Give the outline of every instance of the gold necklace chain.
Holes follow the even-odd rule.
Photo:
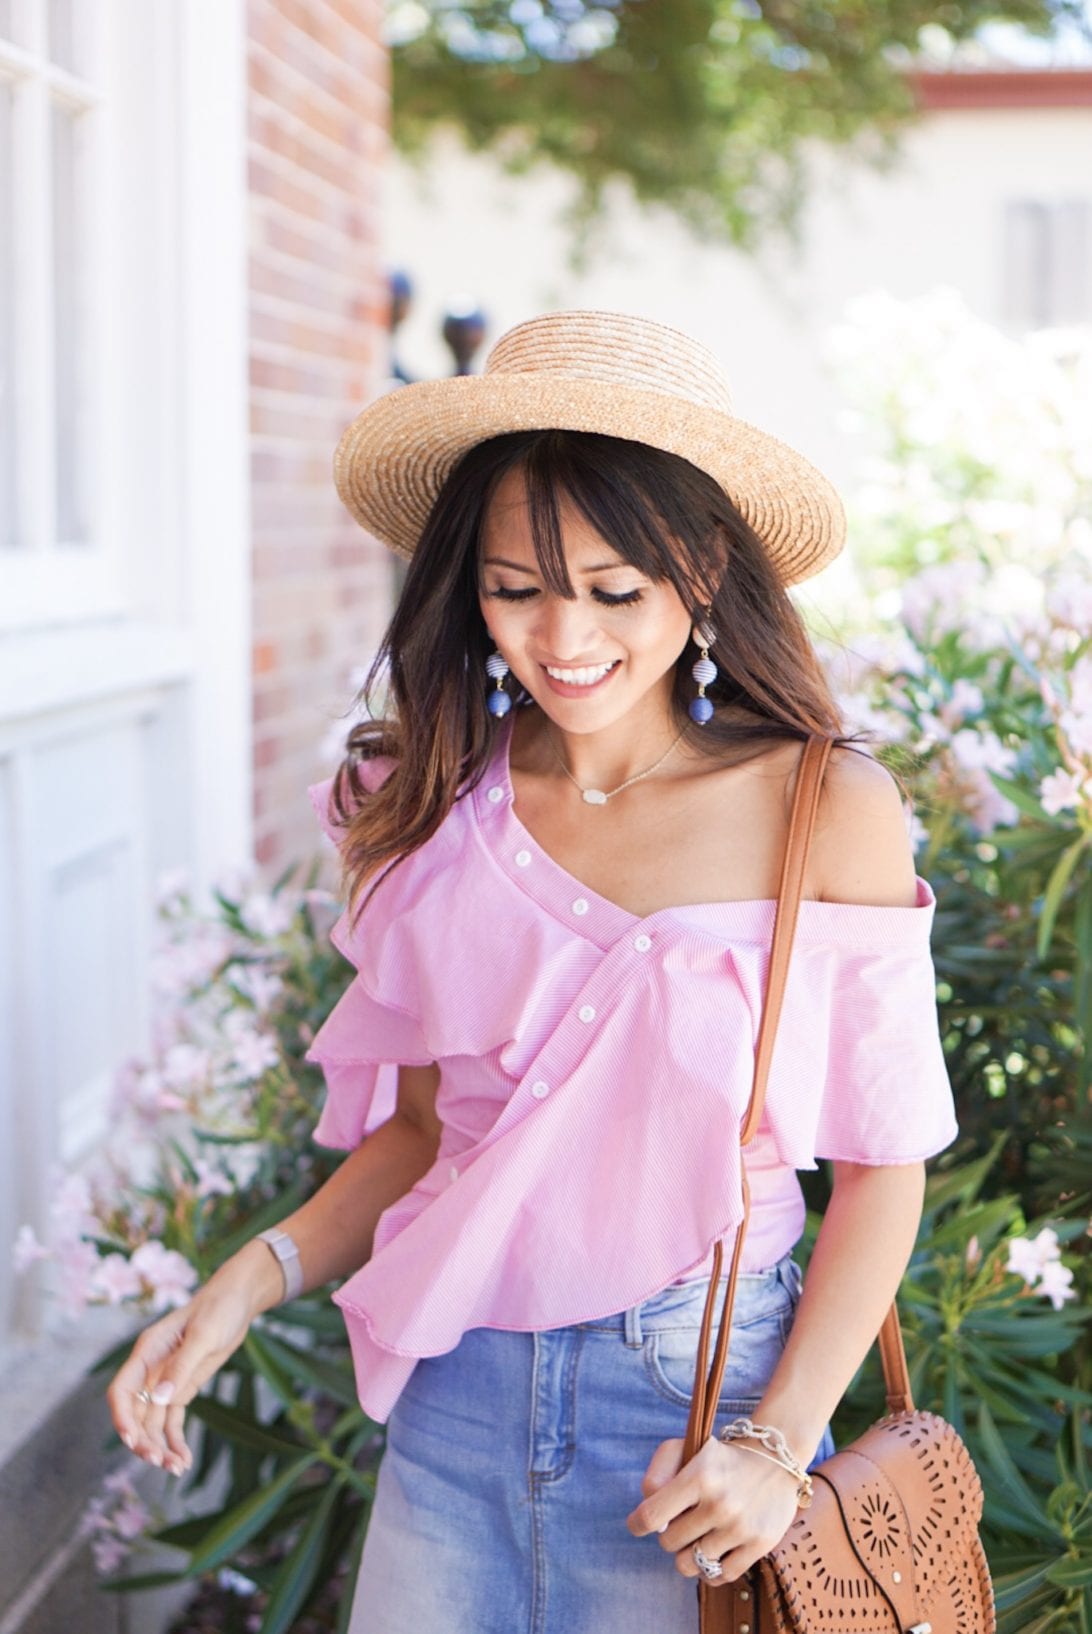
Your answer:
[[[553,739],[548,727],[545,727],[546,734],[557,759],[565,773],[580,791],[585,802],[591,805],[601,805],[630,785],[646,777],[660,766],[676,746],[686,731],[685,726],[662,755],[651,766],[629,778],[611,791],[603,791],[596,788],[584,788],[573,776],[566,765]]]

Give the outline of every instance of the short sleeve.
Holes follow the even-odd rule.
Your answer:
[[[331,931],[332,944],[358,969],[355,976],[315,1036],[304,1058],[322,1068],[328,1092],[312,1137],[320,1144],[349,1151],[395,1112],[398,1066],[427,1064],[432,1060],[410,997],[409,984],[396,985],[397,965],[386,946],[397,936],[389,895],[379,889],[360,917],[358,929],[350,939],[346,932],[347,915],[343,914]],[[307,792],[324,833],[337,845],[345,831],[331,811],[332,777],[309,787]],[[393,762],[376,760],[361,765],[365,786],[374,789]]]
[[[820,1157],[874,1165],[908,1163],[929,1158],[949,1145],[960,1132],[940,1032],[929,932],[936,900],[927,884],[919,880],[919,903],[914,909],[811,903],[808,932],[795,941],[767,1087],[766,1115],[781,1158],[799,1169],[815,1168]]]

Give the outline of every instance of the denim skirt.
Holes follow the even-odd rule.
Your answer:
[[[451,1352],[420,1360],[392,1411],[351,1610],[348,1634],[697,1634],[697,1580],[683,1577],[655,1535],[635,1539],[625,1525],[626,1516],[642,1501],[641,1480],[660,1441],[685,1435],[708,1278],[668,1288],[616,1315],[539,1332],[470,1328]],[[799,1266],[788,1253],[776,1265],[739,1278],[717,1421],[753,1413],[783,1350],[803,1285]],[[835,1451],[828,1424],[812,1464]]]

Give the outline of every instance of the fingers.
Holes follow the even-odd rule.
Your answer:
[[[137,1394],[141,1389],[150,1389],[160,1363],[168,1356],[180,1337],[179,1313],[173,1311],[143,1331],[138,1337],[129,1356],[116,1373],[106,1393],[113,1423],[120,1437],[131,1450],[136,1450],[142,1438],[145,1406]]]

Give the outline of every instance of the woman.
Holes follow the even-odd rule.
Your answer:
[[[372,403],[341,438],[335,467],[339,491],[360,523],[411,560],[404,589],[365,693],[386,673],[389,717],[355,727],[339,775],[310,789],[323,829],[340,846],[350,903],[333,936],[358,973],[311,1046],[329,1087],[315,1138],[350,1155],[273,1240],[247,1243],[182,1307],[147,1328],[109,1389],[115,1425],[137,1454],[177,1471],[187,1465],[184,1407],[243,1339],[250,1321],[292,1291],[338,1279],[362,1404],[389,1431],[350,1624],[362,1634],[693,1630],[696,1578],[732,1583],[785,1534],[806,1488],[806,1469],[833,1452],[828,1419],[877,1333],[908,1261],[922,1210],[924,1162],[958,1133],[938,1034],[929,940],[935,898],[914,868],[901,793],[887,770],[848,740],[787,587],[820,569],[841,549],[844,519],[836,492],[801,455],[735,417],[717,360],[677,329],[618,313],[545,314],[500,338],[482,376],[415,384]],[[719,1411],[754,1421],[728,1442],[712,1436],[684,1467],[680,1457],[714,1242],[730,1245],[742,1215],[740,1125],[750,1092],[779,874],[800,748],[812,733],[832,738],[762,1122],[746,1153],[751,1200]],[[833,1192],[804,1281],[792,1253],[805,1224],[797,1169],[833,1161]]]

